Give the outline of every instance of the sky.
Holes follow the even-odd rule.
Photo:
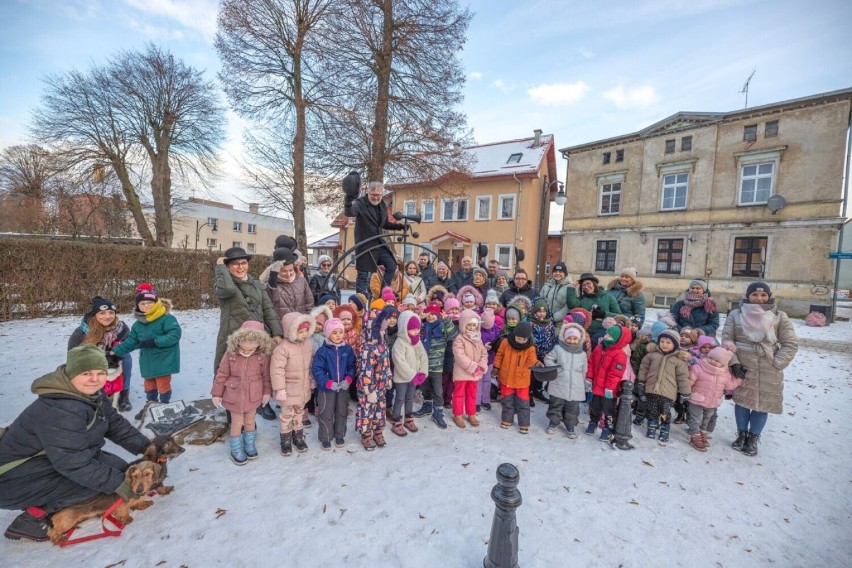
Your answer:
[[[557,149],[633,132],[680,111],[725,112],[744,107],[743,84],[754,70],[747,103],[754,106],[852,87],[852,3],[844,0],[660,0],[599,2],[595,0],[475,0],[463,3],[474,14],[461,57],[466,76],[464,109],[477,144],[532,136],[534,128],[554,135]],[[0,4],[0,148],[26,142],[32,109],[39,104],[45,77],[103,62],[116,51],[139,49],[150,41],[168,49],[213,80],[220,67],[213,45],[216,27],[217,0],[3,0]],[[252,198],[238,183],[244,121],[229,111],[228,139],[222,150],[224,176],[212,197],[241,206]],[[308,239],[333,234],[326,218],[309,212]],[[551,230],[560,229],[561,208],[552,207]],[[559,179],[565,179],[565,162],[558,154]]]

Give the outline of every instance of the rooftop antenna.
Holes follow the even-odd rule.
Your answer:
[[[745,82],[742,88],[739,92],[741,94],[745,94],[745,104],[744,108],[748,108],[748,95],[750,83],[756,72],[756,67],[751,73]]]

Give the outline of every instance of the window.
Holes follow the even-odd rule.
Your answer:
[[[218,219],[216,218],[209,217],[207,220],[208,225],[210,226],[212,231],[214,231],[214,232],[218,230]]]
[[[681,151],[683,152],[692,151],[692,136],[685,136],[681,138]]]
[[[232,243],[232,247],[242,247],[242,245],[241,241],[233,241]]]
[[[768,238],[764,236],[760,237],[741,237],[735,238],[734,243],[732,270],[731,277],[754,277],[763,278],[764,261]]]
[[[475,220],[490,220],[491,216],[491,196],[476,196],[476,211]]]
[[[664,176],[663,181],[662,210],[670,210],[685,209],[687,196],[689,173],[679,173]]]
[[[615,183],[606,183],[601,185],[600,208],[600,215],[617,215],[620,211],[620,201],[621,185],[620,181]]]
[[[253,243],[249,242],[246,249],[247,253],[255,253],[256,251],[256,247],[255,243]]]
[[[514,219],[515,215],[515,194],[509,195],[500,195],[498,199],[499,199],[498,219],[503,220]]]
[[[674,139],[670,139],[665,141],[665,154],[672,154],[675,152],[676,146],[676,140]]]
[[[241,232],[242,230],[242,222],[237,221],[233,221],[233,231],[236,232]]]
[[[468,199],[459,199],[457,202],[457,211],[456,220],[468,220]]]
[[[656,274],[673,274],[680,275],[682,271],[684,246],[684,240],[681,238],[677,239],[658,239],[657,244]]]
[[[413,200],[405,200],[403,207],[403,213],[408,216],[408,215],[412,215],[416,214],[416,202]]]
[[[209,249],[210,248],[216,247],[218,243],[216,238],[209,238],[209,236],[206,240],[206,245]]]
[[[512,266],[512,252],[513,246],[509,244],[497,244],[495,247],[495,257],[499,264],[501,268],[507,268]]]
[[[743,141],[755,141],[757,138],[757,125],[748,125],[744,127]]]
[[[617,240],[602,240],[596,242],[595,269],[597,271],[614,271],[615,267],[617,244]]]
[[[611,161],[611,152],[603,152],[602,159],[602,164],[606,165],[610,163]]]
[[[442,221],[449,221],[453,220],[454,208],[454,201],[449,199],[443,199],[442,202]]]
[[[422,218],[422,222],[430,222],[434,221],[434,207],[435,203],[434,200],[424,200],[423,203]]]
[[[257,232],[257,228],[256,224],[248,224],[247,229],[248,233],[251,234],[256,234]]]
[[[765,129],[764,134],[765,138],[775,137],[778,136],[778,119],[773,121],[767,121],[765,124]]]
[[[616,164],[624,161],[624,151],[625,150],[621,149],[620,150],[616,150],[616,155],[615,160]]]
[[[462,220],[463,221],[468,219],[468,199],[442,199],[442,221]]]
[[[775,164],[774,162],[765,163],[751,164],[743,165],[741,171],[741,178],[740,205],[765,204],[773,193]]]
[[[507,162],[507,164],[519,163],[522,157],[522,153],[514,153],[512,154],[511,154]]]

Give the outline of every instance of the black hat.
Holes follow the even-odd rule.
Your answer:
[[[552,268],[551,272],[556,271],[560,271],[566,274],[567,274],[567,269],[566,265],[562,262],[557,262]]]
[[[353,170],[343,179],[342,184],[343,189],[346,196],[352,199],[357,198],[360,192],[360,176],[359,172]]]
[[[224,264],[228,265],[231,261],[240,259],[251,260],[252,256],[246,253],[244,249],[240,247],[233,247],[226,250],[224,254]]]
[[[280,247],[275,249],[273,253],[273,261],[282,261],[285,265],[294,263],[294,255],[291,249],[284,247]]]
[[[275,249],[284,248],[288,249],[292,251],[298,246],[296,240],[292,237],[288,235],[281,235],[276,238],[275,243]]]
[[[768,284],[761,281],[757,281],[752,283],[748,286],[745,294],[746,298],[756,291],[763,291],[767,293],[771,298],[771,290]]]
[[[522,321],[516,325],[513,331],[514,336],[517,337],[529,339],[532,335],[532,328],[530,324],[526,321]]]
[[[86,320],[99,312],[110,310],[114,312],[118,311],[112,300],[98,296],[95,296],[91,301],[91,305],[90,309],[86,314]]]
[[[590,280],[596,283],[597,284],[599,284],[599,280],[594,274],[590,273],[582,273],[578,280],[581,283],[586,280]]]

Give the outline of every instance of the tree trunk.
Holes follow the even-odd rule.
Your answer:
[[[304,98],[302,80],[302,52],[306,30],[304,24],[304,18],[300,16],[296,42],[293,52],[293,67],[292,84],[296,117],[295,131],[293,142],[293,186],[292,201],[295,235],[299,250],[307,254],[305,210],[305,170],[304,166],[305,156],[306,126],[306,102]]]
[[[383,181],[386,157],[390,87],[390,78],[392,66],[393,45],[392,47],[394,18],[393,9],[393,0],[383,0],[382,7],[383,18],[382,33],[382,43],[380,49],[374,54],[375,60],[377,84],[377,94],[375,108],[375,117],[371,135],[371,147],[367,171],[369,181]]]
[[[123,161],[117,158],[112,158],[111,163],[121,184],[122,191],[127,202],[127,205],[134,219],[139,234],[143,240],[145,246],[155,246],[155,241],[142,211],[142,206],[131,182],[125,165]]]
[[[152,170],[151,189],[154,202],[155,216],[156,246],[167,248],[171,246],[173,235],[171,208],[171,173],[167,152],[159,152],[152,155]]]

